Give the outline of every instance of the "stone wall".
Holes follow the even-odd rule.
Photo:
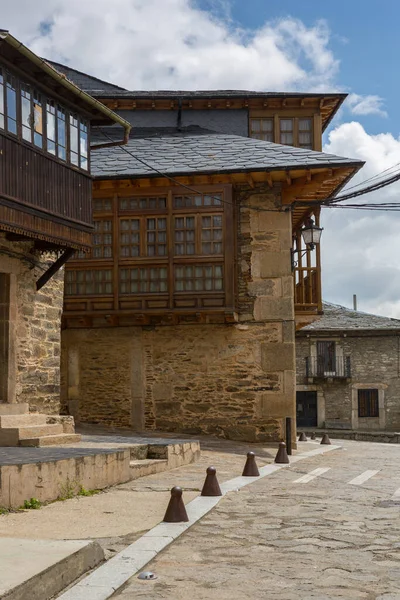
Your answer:
[[[290,260],[291,232],[290,212],[286,213],[277,210],[280,206],[280,189],[241,187],[234,195],[241,206],[237,221],[237,304],[240,322],[229,324],[188,324],[117,328],[68,330],[63,332],[63,403],[76,420],[142,429],[160,429],[177,432],[218,434],[229,438],[253,441],[275,441],[283,437],[284,416],[295,417],[295,374],[293,285]]]
[[[7,379],[6,391],[0,386],[3,392],[0,402],[15,402],[28,403],[32,411],[38,411],[50,414],[58,414],[60,406],[60,354],[61,334],[60,330],[63,290],[63,273],[58,273],[37,293],[36,282],[48,265],[56,259],[52,256],[42,257],[33,251],[33,242],[10,242],[0,233],[0,273],[5,274],[10,280],[9,305],[3,314],[7,313],[8,326],[7,355],[2,357],[8,366],[1,376]]]
[[[357,336],[334,336],[330,339],[336,342],[337,352],[344,356],[351,356],[351,378],[347,380],[337,380],[333,378],[325,381],[317,380],[310,384],[305,380],[305,357],[311,355],[311,345],[315,343],[317,339],[314,335],[308,338],[296,337],[297,389],[317,391],[319,396],[319,404],[325,412],[324,426],[363,430],[367,429],[384,430],[399,430],[400,426],[400,338],[396,333],[380,335],[376,332],[370,335],[361,334]],[[358,389],[372,388],[378,389],[380,418],[358,418]]]

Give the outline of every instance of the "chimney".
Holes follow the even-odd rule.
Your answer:
[[[353,294],[353,307],[354,311],[357,311],[357,295],[355,294]]]

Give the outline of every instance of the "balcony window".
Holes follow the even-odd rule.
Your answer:
[[[280,119],[280,143],[286,145],[294,145],[294,123],[293,119]]]
[[[88,123],[79,115],[71,112],[41,92],[0,66],[0,128],[16,136],[21,140],[35,146],[60,160],[88,172],[89,162],[89,136]]]
[[[6,96],[7,118],[7,130],[11,133],[17,135],[17,117],[16,94],[16,78],[9,73],[7,73]]]

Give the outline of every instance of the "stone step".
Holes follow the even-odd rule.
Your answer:
[[[63,433],[63,429],[62,425],[48,425],[44,425],[9,428],[4,428],[0,429],[0,446],[10,446],[14,447],[19,445],[19,442],[23,439],[29,439],[61,434]]]
[[[0,403],[0,415],[20,415],[29,413],[29,405],[26,403]]]
[[[168,470],[168,461],[164,459],[145,459],[143,460],[130,460],[130,478],[133,480],[144,476],[161,472]]]
[[[0,415],[0,429],[7,428],[14,428],[32,426],[46,425],[47,416],[42,414],[36,413],[31,414],[11,415]]]
[[[56,445],[61,445],[68,444],[77,443],[81,441],[81,435],[68,433],[69,434],[64,434],[50,435],[39,437],[27,438],[20,440],[19,445],[25,447],[39,447]]]
[[[26,439],[55,435],[62,434],[64,433],[62,424],[43,424],[45,425],[34,426],[18,427],[19,435],[19,440]]]

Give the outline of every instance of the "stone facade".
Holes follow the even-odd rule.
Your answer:
[[[204,323],[95,329],[70,329],[63,332],[62,368],[63,377],[62,396],[65,410],[74,415],[76,420],[142,429],[161,429],[178,432],[216,434],[230,438],[254,441],[275,441],[283,437],[284,417],[295,417],[295,369],[293,284],[290,259],[291,237],[291,212],[276,211],[282,205],[280,188],[242,187],[235,190],[234,199],[239,205],[236,265],[238,322],[230,324],[210,324]]]
[[[301,335],[296,338],[297,391],[316,391],[317,395],[318,427],[324,427],[360,430],[400,430],[400,329],[399,331],[343,332],[336,332],[329,336],[325,333],[319,337],[316,331],[306,337]],[[351,376],[347,378],[328,377],[323,379],[317,377],[311,382],[306,377],[305,357],[315,355],[315,346],[318,339],[335,341],[336,345],[336,356],[350,357]],[[379,400],[379,417],[359,418],[358,413],[358,389],[377,389]]]
[[[0,374],[0,402],[16,403],[28,403],[31,411],[37,411],[49,414],[58,414],[60,407],[60,348],[61,334],[60,330],[63,292],[63,273],[56,274],[40,291],[36,291],[36,281],[54,260],[53,256],[44,257],[33,251],[33,242],[10,242],[6,240],[4,234],[0,234],[0,275],[3,283],[0,295],[0,360],[2,367]]]

